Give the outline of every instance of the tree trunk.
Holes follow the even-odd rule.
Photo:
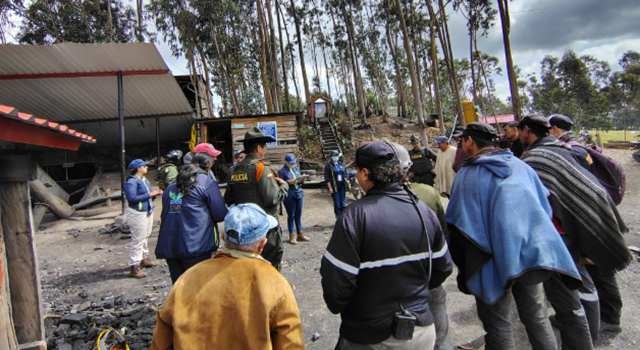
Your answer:
[[[258,20],[259,33],[259,40],[255,40],[259,43],[260,49],[260,72],[263,88],[264,97],[266,105],[267,113],[271,113],[274,112],[273,98],[271,93],[272,91],[269,78],[268,59],[269,54],[268,51],[268,42],[265,31],[266,29],[265,21],[262,9],[262,0],[257,0],[256,8]]]
[[[517,84],[517,78],[515,74],[511,52],[510,41],[510,18],[508,4],[508,0],[498,0],[499,10],[502,28],[503,39],[509,84],[511,96],[511,102],[515,120],[520,120],[521,113],[519,95]]]
[[[436,40],[436,24],[435,19],[430,21],[430,30],[431,52],[432,77],[433,81],[435,102],[436,112],[439,118],[439,125],[441,133],[445,133],[444,117],[442,108],[441,91],[439,76],[439,65],[437,53]]]
[[[424,102],[425,94],[424,87],[420,79],[421,75],[420,57],[417,44],[415,32],[412,28],[411,31],[411,35],[410,39],[412,43],[413,47],[414,63],[415,63],[416,73],[418,85],[418,89],[421,99],[421,104],[423,107],[423,118],[427,119],[426,108]]]
[[[143,0],[136,0],[137,21],[136,30],[136,37],[138,42],[144,42],[143,29]]]
[[[479,104],[478,95],[478,89],[476,80],[475,63],[474,40],[474,32],[471,28],[469,31],[469,43],[470,65],[471,70],[472,90],[472,96],[474,104]]]
[[[224,55],[217,40],[217,36],[215,32],[212,32],[212,37],[215,50],[218,58],[220,71],[221,71],[225,81],[230,94],[233,111],[234,114],[237,115],[241,114],[237,96],[237,91],[236,87],[229,74],[228,69],[225,63],[225,59],[226,55]],[[226,113],[226,105],[225,107],[225,115]]]
[[[269,33],[270,60],[271,82],[273,103],[275,111],[282,111],[280,100],[280,90],[278,72],[278,63],[276,49],[275,31],[274,31],[272,11],[271,0],[265,0],[266,7],[267,13],[268,25],[267,29]],[[257,1],[261,2],[260,0]]]
[[[296,33],[298,45],[299,57],[302,74],[304,87],[305,97],[305,102],[306,104],[310,103],[310,97],[309,84],[306,71],[306,67],[304,57],[304,53],[302,40],[302,36],[300,26],[300,21],[297,15],[297,11],[295,5],[294,0],[290,0],[292,12],[296,29]]]
[[[392,37],[388,21],[385,25],[385,32],[387,41],[392,58],[394,66],[396,86],[398,117],[406,118],[406,110],[404,94],[404,86],[402,76],[403,75],[400,67],[397,49],[397,44],[396,40],[392,40]],[[385,4],[386,17],[390,21],[390,16],[389,11],[388,4]],[[393,38],[397,38],[394,32]]]
[[[404,12],[399,0],[394,0],[398,12],[403,39],[404,49],[406,53],[407,60],[407,64],[409,71],[412,84],[411,88],[413,93],[416,115],[422,128],[426,128],[423,112],[422,100],[420,94],[418,83],[418,79],[416,73],[416,69],[414,63],[413,54],[404,16]],[[426,133],[424,137],[426,139]]]
[[[291,63],[291,76],[295,89],[297,101],[301,102],[299,89],[298,86],[297,79],[295,74],[296,68],[295,60],[293,52],[293,46],[291,43],[287,24],[284,16],[282,12],[280,7],[278,6],[278,11],[283,20],[284,28],[285,33],[287,42],[287,48],[289,52]]]
[[[284,88],[284,92],[283,96],[284,100],[284,111],[290,112],[288,83],[286,67],[285,61],[285,57],[284,43],[282,34],[280,10],[279,1],[275,0],[276,12],[277,21],[278,29],[278,35],[281,59],[282,76]]]
[[[113,28],[113,20],[111,8],[111,0],[107,0],[107,22],[108,20],[107,26],[107,30],[109,34],[109,42],[112,42],[114,37]]]
[[[349,52],[351,59],[354,77],[354,81],[356,90],[356,99],[358,106],[358,110],[363,124],[367,123],[366,109],[365,102],[364,90],[357,55],[355,41],[355,35],[353,23],[350,9],[344,15],[345,23],[347,28],[347,32]]]

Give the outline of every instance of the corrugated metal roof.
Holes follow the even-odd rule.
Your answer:
[[[0,103],[12,105],[22,110],[28,110],[34,113],[64,117],[56,120],[67,122],[117,118],[117,84],[115,76],[101,76],[97,73],[124,72],[123,85],[125,117],[158,115],[164,116],[192,114],[192,108],[154,45],[146,43],[123,43],[89,44],[63,43],[49,46],[19,45],[0,45]],[[72,75],[83,73],[98,75],[80,77]],[[66,77],[42,77],[47,74],[52,75],[58,74]],[[144,75],[151,72],[155,75]],[[162,74],[156,72],[168,72]]]
[[[497,116],[489,115],[483,116],[479,118],[479,121],[483,123],[490,124],[495,124],[497,119],[498,124],[499,123],[506,123],[510,122],[515,121],[515,118],[513,114],[506,114],[502,115],[495,115]]]
[[[168,69],[165,63],[154,44],[148,43],[107,43],[95,44],[61,43],[53,45],[19,45],[9,44],[0,46],[0,74],[24,74],[98,72],[115,71],[123,71]]]

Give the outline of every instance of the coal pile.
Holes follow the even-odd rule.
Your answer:
[[[51,316],[46,319],[46,328],[48,348],[55,350],[81,350],[94,349],[98,335],[104,329],[110,327],[121,333],[126,339],[132,350],[143,350],[148,349],[151,342],[158,306],[149,303],[143,299],[127,300],[123,297],[109,297],[97,302],[88,301],[83,304],[71,307],[67,310],[54,310],[55,315],[63,316]]]

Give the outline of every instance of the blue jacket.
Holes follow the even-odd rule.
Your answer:
[[[346,187],[345,183],[347,180],[347,173],[344,165],[339,162],[335,164],[329,162],[325,165],[324,172],[324,180],[332,185],[334,192],[339,192],[337,191],[346,192]]]
[[[171,184],[163,194],[161,221],[159,236],[155,252],[157,257],[167,259],[193,257],[217,250],[219,242],[217,227],[217,222],[222,222],[227,213],[226,207],[217,183],[206,174],[198,174],[195,183],[187,194],[183,195],[179,190],[176,184]]]
[[[288,182],[288,181],[301,178],[301,175],[299,167],[289,168],[285,163],[278,172],[278,177]],[[295,185],[291,185],[290,184],[286,199],[298,199],[303,198],[304,194],[300,183],[296,183]]]
[[[510,284],[528,272],[536,271],[539,277],[553,271],[569,277],[576,285],[580,285],[580,277],[572,258],[560,235],[553,224],[551,207],[548,200],[549,193],[533,169],[507,151],[502,151],[479,157],[465,164],[455,177],[449,205],[446,214],[446,219],[451,229],[451,250],[454,260],[460,269],[459,286],[462,291],[469,292],[486,303],[492,304],[504,295]]]
[[[130,207],[136,210],[149,213],[153,212],[153,200],[150,195],[150,184],[146,178],[140,179],[135,176],[129,176],[124,185],[125,196]]]

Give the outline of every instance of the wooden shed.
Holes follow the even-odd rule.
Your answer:
[[[298,132],[298,124],[303,116],[303,112],[284,112],[255,115],[248,115],[232,116],[220,118],[199,120],[197,122],[200,126],[199,142],[206,142],[210,143],[223,152],[219,159],[221,163],[233,163],[233,154],[243,150],[243,145],[241,141],[248,130],[256,126],[265,133],[276,138],[276,142],[267,145],[267,160],[274,164],[282,164],[284,156],[288,153],[296,153],[299,147]]]
[[[324,94],[315,94],[310,97],[307,107],[307,112],[310,124],[315,124],[317,120],[319,122],[328,119],[332,112],[332,101],[330,97]]]

